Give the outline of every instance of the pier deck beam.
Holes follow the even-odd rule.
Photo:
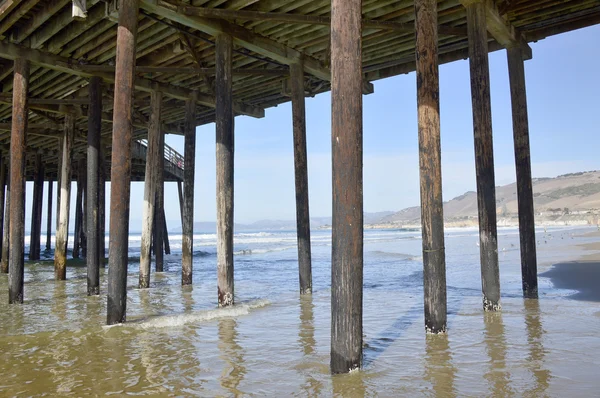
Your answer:
[[[133,97],[137,27],[139,8],[139,0],[119,1],[119,12],[116,53],[115,87],[113,113],[112,151],[110,217],[110,236],[107,303],[107,325],[126,322],[128,247],[130,191],[131,167],[131,149],[133,118]]]
[[[40,260],[40,247],[42,212],[43,189],[44,175],[44,167],[42,161],[42,157],[41,153],[36,154],[33,192],[32,209],[31,219],[30,242],[29,260]]]
[[[332,78],[331,82],[332,114],[332,179],[333,185],[332,232],[331,345],[331,355],[330,364],[332,373],[345,373],[362,366],[363,270],[363,187],[362,150],[363,146],[362,117],[362,87],[361,0],[332,0],[331,37],[331,64]]]
[[[537,266],[534,210],[531,170],[529,132],[524,63],[522,48],[514,46],[507,49],[512,108],[514,145],[516,169],[520,243],[522,279],[522,285],[524,297],[531,298],[538,298]]]
[[[25,214],[25,175],[26,153],[26,139],[28,112],[29,62],[22,58],[17,58],[14,63],[13,95],[12,110],[12,121],[10,141],[10,162],[11,194],[12,206],[10,206],[9,267],[9,303],[23,303],[24,265],[24,236]]]
[[[305,104],[304,87],[304,64],[300,61],[290,65],[290,77],[292,97],[293,129],[296,206],[296,215],[300,293],[304,294],[312,292],[312,278],[311,255],[309,202],[306,130]]]
[[[51,178],[48,181],[48,188],[47,211],[47,218],[46,241],[46,246],[45,248],[48,252],[51,248],[52,224],[52,216],[53,186],[53,182]]]
[[[142,218],[141,249],[139,277],[139,288],[148,288],[150,285],[150,276],[151,256],[150,249],[152,237],[152,227],[155,222],[155,204],[157,185],[160,147],[161,123],[160,117],[162,96],[161,92],[153,91],[151,94],[151,107],[148,131],[148,141],[145,170],[145,178],[144,197],[142,211]],[[153,251],[157,253],[156,246]]]
[[[195,119],[196,113],[196,106],[193,99],[188,99],[185,103],[184,144],[184,205],[182,231],[182,285],[187,285],[192,284],[193,278],[193,235],[194,191],[195,165],[196,131]]]
[[[233,40],[231,36],[226,34],[219,34],[216,38],[216,77],[215,81],[216,91],[216,172],[217,212],[217,261],[218,283],[218,306],[229,306],[234,304],[234,270],[233,247],[234,197],[234,117],[232,105],[232,47]],[[183,197],[187,200],[187,191]]]
[[[446,332],[447,313],[445,255],[441,164],[439,78],[438,59],[437,4],[436,0],[415,0],[417,102],[418,106],[418,116],[421,210],[422,230],[425,328],[428,333],[442,333]]]
[[[481,0],[469,0],[461,2],[466,6],[469,48],[469,55],[475,151],[480,247],[481,271],[483,298],[483,307],[485,311],[495,311],[500,310],[500,289],[497,244],[497,228],[493,146],[488,49],[485,6]]]
[[[55,272],[55,280],[66,280],[66,274],[67,244],[70,207],[71,185],[71,154],[74,137],[75,117],[71,114],[66,114],[65,119],[64,132],[62,140],[62,149],[60,165],[60,178],[59,182],[60,188],[60,193],[58,193],[59,210],[57,214],[56,238],[54,258]]]
[[[87,254],[86,258],[87,270],[87,292],[88,296],[99,295],[99,224],[99,164],[102,107],[102,96],[101,79],[97,77],[91,77],[89,87],[89,96],[90,104],[88,112],[87,153],[87,208],[86,212],[87,220]]]

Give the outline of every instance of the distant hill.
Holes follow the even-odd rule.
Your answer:
[[[589,171],[562,175],[555,178],[533,178],[534,204],[537,224],[582,224],[597,223],[600,212],[600,171]],[[470,191],[444,203],[444,217],[447,225],[460,226],[477,225],[477,197],[476,192]],[[496,187],[496,198],[498,221],[500,225],[516,225],[518,221],[517,192],[516,182],[505,186]],[[409,225],[420,225],[420,207],[414,206],[382,218],[375,223],[392,226]]]

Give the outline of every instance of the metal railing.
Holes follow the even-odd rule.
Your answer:
[[[180,178],[183,178],[184,164],[184,157],[179,153],[171,147],[164,143],[164,169],[171,174]],[[148,144],[147,139],[140,139],[135,142],[140,156],[146,157]]]

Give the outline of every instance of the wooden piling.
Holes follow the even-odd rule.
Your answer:
[[[446,331],[447,311],[443,208],[442,191],[439,101],[439,80],[438,59],[437,0],[415,0],[416,64],[420,177],[421,214],[422,230],[425,328],[428,333],[442,333]]]
[[[82,175],[85,171],[85,160],[82,164],[81,158],[77,165],[76,203],[75,208],[75,218],[74,239],[72,257],[75,258],[79,258],[82,238],[82,230],[83,226],[82,223],[83,213],[82,209],[83,201],[83,180]]]
[[[162,217],[163,223],[163,237],[164,253],[168,255],[172,253],[171,252],[169,240],[168,230],[166,222],[166,218],[165,213],[163,207]]]
[[[160,116],[162,96],[161,92],[153,91],[151,94],[151,106],[149,123],[148,128],[148,140],[145,170],[145,176],[144,199],[142,205],[142,218],[141,249],[139,279],[139,288],[148,288],[150,285],[150,272],[151,258],[150,249],[152,237],[152,227],[155,222],[155,203],[158,178],[158,164],[160,153],[161,118]],[[156,245],[153,252],[157,253]]]
[[[2,241],[2,252],[0,264],[0,273],[5,273],[5,274],[9,272],[9,256],[10,246],[9,242],[10,232],[10,178],[7,178],[5,207],[4,214],[3,227],[4,233]]]
[[[99,171],[98,178],[99,176],[98,190],[98,213],[99,211],[98,220],[99,225],[98,232],[98,260],[100,267],[104,268],[106,265],[106,238],[105,234],[106,224],[106,216],[105,212],[106,202],[106,193],[105,189],[106,185],[106,172],[104,156],[102,148],[100,146],[99,157]]]
[[[32,260],[40,260],[40,244],[41,232],[42,210],[44,170],[41,152],[36,155],[34,178],[34,182],[32,204],[30,236],[30,242],[29,259]]]
[[[4,229],[4,220],[5,206],[6,180],[7,179],[6,166],[4,159],[0,159],[0,258],[1,260],[3,250],[2,245],[5,230]]]
[[[161,131],[158,152],[156,177],[156,192],[155,209],[156,234],[157,244],[156,242],[155,265],[156,272],[160,269],[161,273],[164,268],[164,230],[165,226],[164,217],[164,140],[164,135]]]
[[[216,181],[217,203],[217,262],[218,284],[218,306],[228,306],[234,304],[234,269],[233,246],[234,210],[234,117],[232,103],[232,36],[225,34],[221,34],[216,36],[216,77],[215,81],[216,91],[216,170],[217,176]]]
[[[119,15],[117,36],[115,82],[113,114],[111,185],[110,218],[110,237],[107,304],[107,324],[123,323],[126,319],[126,311],[128,250],[129,214],[131,161],[131,147],[133,120],[132,116],[137,27],[139,8],[139,0],[119,0]]]
[[[292,101],[293,127],[294,155],[296,204],[296,215],[300,293],[304,294],[312,292],[312,277],[311,254],[310,229],[307,153],[305,107],[304,84],[304,69],[302,61],[290,65],[290,77]]]
[[[29,62],[21,57],[14,60],[14,68],[12,112],[12,121],[10,141],[10,156],[11,200],[9,229],[10,227],[9,246],[9,303],[23,303],[24,261],[24,235],[25,213],[25,176],[26,154],[26,139],[28,111]]]
[[[88,196],[87,203],[87,235],[88,255],[86,256],[87,274],[87,292],[88,296],[99,295],[99,224],[99,165],[102,107],[102,96],[101,79],[98,77],[91,77],[89,87],[89,94],[90,104],[88,109],[87,156],[87,192]]]
[[[71,173],[71,155],[73,142],[74,138],[75,116],[68,113],[65,117],[64,133],[62,139],[62,150],[60,166],[60,194],[58,198],[60,207],[57,216],[56,239],[54,256],[55,276],[55,280],[66,280],[66,274],[67,244],[70,207]]]
[[[497,245],[497,227],[493,149],[489,70],[488,59],[488,51],[485,6],[480,0],[465,4],[467,15],[467,21],[469,48],[469,55],[475,151],[480,243],[481,270],[483,299],[483,306],[485,311],[495,311],[500,310],[500,290]]]
[[[183,189],[183,185],[181,180],[177,180],[178,198],[179,198],[180,210],[181,224],[183,229],[184,217],[184,202]]]
[[[332,273],[331,306],[332,315],[330,364],[332,373],[345,373],[360,367],[362,363],[363,227],[362,123],[362,83],[361,0],[332,0],[331,37],[332,159],[333,204],[332,211]]]
[[[182,285],[187,285],[192,284],[193,258],[193,225],[194,185],[195,165],[196,129],[195,122],[196,108],[194,99],[188,99],[185,104],[184,143],[184,222],[182,226]]]
[[[526,89],[523,55],[519,47],[512,47],[507,49],[508,62],[512,109],[514,145],[516,169],[517,191],[519,222],[522,281],[522,286],[524,297],[531,298],[538,298],[537,266],[534,210],[531,170],[529,134]]]
[[[46,241],[46,251],[52,250],[51,249],[52,225],[52,212],[53,198],[52,200],[53,192],[53,183],[52,179],[48,179],[48,188],[47,211],[47,218]]]

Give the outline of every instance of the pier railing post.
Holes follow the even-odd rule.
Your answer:
[[[469,56],[471,83],[476,171],[479,225],[481,270],[483,298],[483,306],[485,311],[495,311],[500,310],[500,292],[499,271],[497,247],[497,227],[493,148],[490,85],[486,20],[485,7],[481,0],[463,0],[462,4],[466,7],[469,48]]]
[[[150,275],[151,257],[150,250],[152,235],[152,227],[155,221],[155,201],[156,197],[158,165],[160,149],[161,122],[160,118],[162,93],[154,90],[151,94],[151,108],[148,129],[148,140],[145,170],[145,179],[144,198],[142,206],[142,224],[140,265],[139,276],[139,288],[148,288],[150,285]],[[156,254],[156,246],[154,249]]]
[[[67,114],[65,117],[64,131],[62,139],[62,146],[60,166],[60,193],[58,197],[59,205],[59,210],[57,214],[56,240],[54,256],[55,276],[55,280],[66,280],[67,245],[70,208],[71,186],[71,156],[74,134],[75,117],[71,114]]]
[[[299,61],[290,65],[290,78],[292,97],[293,129],[296,203],[296,215],[300,293],[303,294],[312,292],[311,246],[310,237],[310,225],[309,204],[306,129],[304,83],[304,74],[303,61]]]
[[[193,247],[194,193],[195,163],[196,133],[196,104],[194,99],[187,99],[185,103],[184,144],[184,210],[183,214],[184,216],[182,228],[182,285],[187,285],[192,284],[193,276]]]
[[[234,304],[234,261],[233,257],[234,199],[234,117],[232,103],[232,36],[225,34],[219,34],[216,38],[216,77],[215,81],[216,91],[216,165],[217,221],[217,261],[218,283],[218,306],[228,306]],[[188,195],[186,191],[184,198]]]
[[[363,168],[362,153],[363,143],[362,120],[362,87],[361,0],[332,0],[331,37],[332,159],[333,204],[332,213],[332,226],[331,337],[331,356],[330,363],[332,373],[345,373],[362,366],[363,229]]]
[[[99,246],[99,165],[100,143],[101,127],[102,105],[101,79],[98,77],[91,77],[89,87],[89,94],[90,104],[88,109],[87,156],[87,209],[86,213],[87,217],[87,254],[86,258],[87,270],[87,292],[89,296],[99,295],[99,258],[98,254]]]
[[[139,10],[139,0],[120,0],[117,36],[114,103],[113,110],[113,120],[111,176],[110,221],[110,236],[108,282],[107,313],[107,325],[125,322],[126,316],[129,220],[131,165],[131,158],[133,93],[135,72],[137,26]]]
[[[9,266],[9,303],[23,303],[24,263],[24,235],[25,213],[25,175],[26,153],[26,139],[28,111],[29,62],[22,58],[17,58],[14,62],[13,97],[12,106],[12,121],[10,141],[10,154],[11,199],[12,203],[10,207]]]
[[[446,331],[447,312],[444,234],[441,163],[440,123],[437,16],[437,0],[415,0],[416,54],[416,65],[420,179],[422,236],[424,273],[423,271],[425,326],[427,333],[442,333]]]
[[[511,95],[516,172],[520,244],[523,295],[528,298],[538,298],[537,267],[534,210],[530,153],[529,132],[525,76],[523,55],[519,47],[509,47],[507,52]]]

